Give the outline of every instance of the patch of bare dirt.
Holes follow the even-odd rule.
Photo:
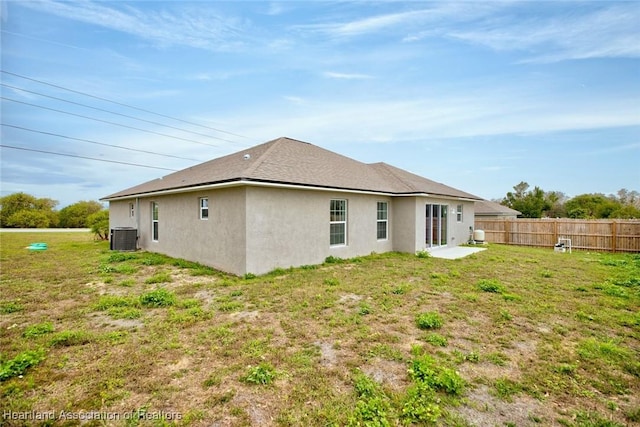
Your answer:
[[[314,345],[318,346],[320,351],[320,365],[326,367],[334,367],[336,364],[338,359],[337,352],[334,347],[334,343],[319,341],[315,341]]]
[[[466,405],[451,410],[457,413],[471,425],[480,427],[489,426],[501,426],[510,423],[519,426],[539,426],[541,421],[545,425],[554,421],[554,413],[541,402],[528,396],[519,396],[514,398],[512,402],[507,402],[492,396],[486,386],[481,386],[468,392]]]
[[[105,314],[101,313],[92,313],[89,318],[91,323],[96,327],[102,329],[138,329],[144,327],[144,323],[139,319],[114,319]]]
[[[259,317],[259,311],[255,310],[253,311],[242,311],[231,313],[230,316],[232,318],[238,320],[252,321]]]
[[[343,304],[345,304],[351,302],[357,302],[363,299],[363,297],[359,295],[353,294],[347,294],[343,295],[339,298],[338,303]]]
[[[386,385],[395,390],[399,390],[407,386],[407,367],[405,363],[387,360],[379,358],[374,358],[365,366],[361,367],[361,371],[378,383]]]

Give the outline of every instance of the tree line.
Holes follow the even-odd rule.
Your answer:
[[[605,219],[609,218],[626,219],[640,219],[640,192],[633,190],[621,189],[615,194],[605,195],[601,193],[584,194],[569,198],[564,193],[557,191],[545,191],[536,186],[532,190],[527,182],[521,182],[513,187],[513,191],[509,191],[503,199],[492,200],[506,206],[521,212],[521,217],[528,218],[544,218]]]
[[[38,198],[23,192],[19,192],[0,198],[0,227],[5,228],[91,228],[98,238],[108,239],[109,217],[109,212],[103,205],[96,201],[80,201],[56,211],[58,201],[48,198]]]

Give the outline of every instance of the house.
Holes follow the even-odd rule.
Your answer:
[[[494,219],[515,219],[523,213],[498,203],[486,200],[480,200],[475,203],[475,218],[479,220]]]
[[[322,263],[329,256],[344,258],[392,251],[411,252],[468,242],[470,227],[474,226],[474,203],[480,198],[384,163],[366,164],[308,143],[288,138],[280,138],[269,142],[194,166],[104,197],[109,203],[110,227],[132,227],[138,230],[138,248],[198,262],[239,276],[247,273],[262,274],[278,268]]]

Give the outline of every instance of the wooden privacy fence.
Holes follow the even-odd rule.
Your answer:
[[[573,249],[620,252],[640,252],[640,220],[592,220],[570,219],[522,219],[501,219],[493,220],[475,219],[475,230],[484,230],[486,242],[528,246],[535,246],[553,248],[560,238],[570,238]]]

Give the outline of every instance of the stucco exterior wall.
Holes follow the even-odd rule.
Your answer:
[[[138,234],[138,246],[143,249],[197,262],[225,271],[237,274],[245,269],[246,261],[245,254],[246,236],[246,189],[242,187],[141,198],[139,202]],[[132,226],[136,228],[136,223],[123,216],[122,211],[127,210],[129,201],[110,202],[110,227]],[[152,241],[151,202],[158,202],[159,218],[158,241]],[[207,196],[209,200],[209,219],[200,219],[199,199]]]
[[[279,267],[286,268],[293,266],[322,263],[326,257],[332,255],[337,257],[346,258],[369,254],[373,252],[386,252],[392,250],[392,229],[388,226],[388,238],[384,240],[377,240],[377,201],[387,201],[389,209],[389,225],[393,221],[391,210],[391,198],[349,193],[256,187],[247,187],[247,272],[261,274]],[[329,238],[330,204],[331,199],[347,199],[347,244],[342,246],[331,246]]]
[[[465,243],[469,236],[469,227],[474,225],[473,202],[422,197],[392,197],[355,193],[256,186],[233,187],[110,202],[110,227],[138,227],[138,246],[143,249],[193,261],[235,274],[242,275],[247,273],[262,274],[278,268],[322,263],[329,255],[344,258],[393,251],[414,253],[426,248],[425,237],[426,218],[425,207],[427,203],[448,205],[448,228],[447,244],[453,246]],[[329,238],[330,220],[330,202],[333,198],[347,200],[347,245],[331,246]],[[377,205],[379,201],[388,203],[388,235],[386,240],[377,240]],[[152,241],[151,204],[154,200],[159,206],[159,241]],[[200,219],[199,199],[207,196],[209,203],[209,216],[207,220]],[[463,222],[457,222],[455,211],[458,204],[464,205]],[[129,203],[134,203],[135,215],[131,217]]]

